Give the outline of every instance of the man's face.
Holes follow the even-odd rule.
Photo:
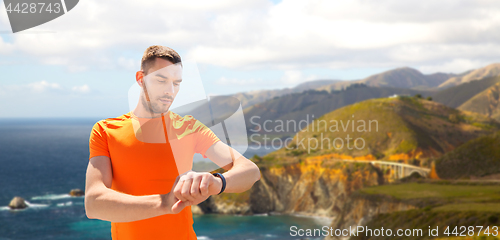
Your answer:
[[[180,84],[182,80],[182,68],[180,64],[174,64],[167,60],[159,58],[156,58],[153,66],[147,70],[143,79],[144,84],[143,86],[143,93],[141,98],[143,106],[147,110],[153,114],[158,114],[165,113],[168,111],[180,88]]]

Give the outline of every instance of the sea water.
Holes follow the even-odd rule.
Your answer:
[[[19,240],[30,239],[36,240],[55,239],[111,239],[109,222],[86,218],[83,197],[72,197],[68,194],[71,189],[78,188],[83,190],[85,186],[85,176],[89,153],[88,142],[91,128],[98,119],[0,119],[0,240],[13,239]],[[290,226],[297,226],[301,228],[316,228],[330,224],[328,219],[312,218],[284,215],[233,216],[210,214],[208,215],[194,216],[194,227],[199,239],[301,239],[290,235]],[[23,210],[10,210],[7,206],[14,196],[24,197],[30,207]],[[254,149],[250,147],[244,155],[248,157],[255,155],[263,156],[273,150],[269,148]]]

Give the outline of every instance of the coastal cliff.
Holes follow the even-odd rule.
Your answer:
[[[369,195],[356,192],[349,197],[344,206],[339,216],[332,223],[330,227],[334,229],[350,229],[350,227],[355,229],[358,226],[366,226],[373,218],[379,214],[396,212],[401,211],[405,211],[416,208],[416,206],[412,205],[391,197],[382,195]],[[324,240],[339,239],[339,237],[333,236],[327,236]]]
[[[410,97],[399,97],[384,99],[374,99],[351,105],[325,115],[317,119],[294,137],[288,146],[263,156],[253,158],[261,170],[261,179],[248,191],[238,194],[227,193],[212,197],[192,210],[198,213],[244,214],[296,214],[331,218],[332,229],[347,229],[358,226],[405,228],[440,226],[459,226],[461,219],[468,219],[469,226],[489,226],[497,223],[499,206],[497,186],[483,186],[478,183],[450,183],[437,177],[448,177],[442,171],[452,165],[449,160],[467,162],[454,155],[467,156],[462,152],[477,154],[476,150],[485,148],[483,159],[499,159],[490,156],[497,156],[496,145],[483,143],[495,142],[500,124],[488,117],[456,110],[434,102]],[[431,180],[422,179],[418,174],[394,181],[389,179],[393,171],[380,169],[370,164],[368,160],[373,161],[382,160],[431,168]],[[375,131],[361,131],[352,125],[343,132],[332,131],[332,126],[326,127],[327,123],[340,121],[351,122],[355,115],[358,121],[374,119],[380,122]],[[337,147],[323,148],[324,141],[330,145],[332,139],[345,139],[349,139],[346,144],[353,143],[352,139],[361,139],[367,144],[362,149]],[[499,173],[494,161],[484,162],[489,175]],[[475,170],[469,165],[459,165],[466,170]],[[455,149],[459,154],[451,155]],[[460,173],[453,168],[449,168],[453,172]],[[369,239],[362,236],[355,239]],[[480,177],[486,174],[473,174]],[[471,146],[485,146],[480,148]],[[411,219],[418,219],[418,223]]]

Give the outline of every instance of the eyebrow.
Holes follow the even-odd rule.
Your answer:
[[[164,79],[168,79],[169,78],[165,76],[160,73],[159,73],[154,76],[156,76]],[[182,82],[182,79],[177,79],[179,80],[175,80],[175,82]]]
[[[154,76],[156,76],[162,78],[167,79],[169,78],[165,76],[160,73],[159,73]]]

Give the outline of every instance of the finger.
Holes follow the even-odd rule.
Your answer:
[[[172,192],[176,189],[175,188],[179,182],[180,178],[180,176],[177,176],[171,188],[171,192]]]
[[[192,197],[190,192],[192,183],[193,183],[193,179],[191,177],[190,179],[186,179],[183,184],[181,191],[181,196],[187,201],[194,202],[194,197]]]
[[[199,175],[194,178],[191,186],[190,193],[192,197],[196,198],[201,195],[200,190],[200,184],[202,180],[203,176],[201,175]]]
[[[174,184],[174,187],[180,180],[181,176],[180,175],[176,177]]]
[[[209,188],[210,178],[213,176],[211,175],[205,175],[202,179],[200,185],[200,191],[203,196],[208,196],[209,194]]]
[[[189,205],[189,203],[188,202],[180,201],[180,200],[175,203],[174,204],[171,209],[173,214],[176,214],[182,211],[185,207]]]
[[[183,186],[185,183],[185,181],[182,181],[182,180],[178,182],[174,189],[174,190],[173,194],[174,192],[175,197],[182,201],[187,201],[187,200],[184,196],[183,198],[182,192]]]

